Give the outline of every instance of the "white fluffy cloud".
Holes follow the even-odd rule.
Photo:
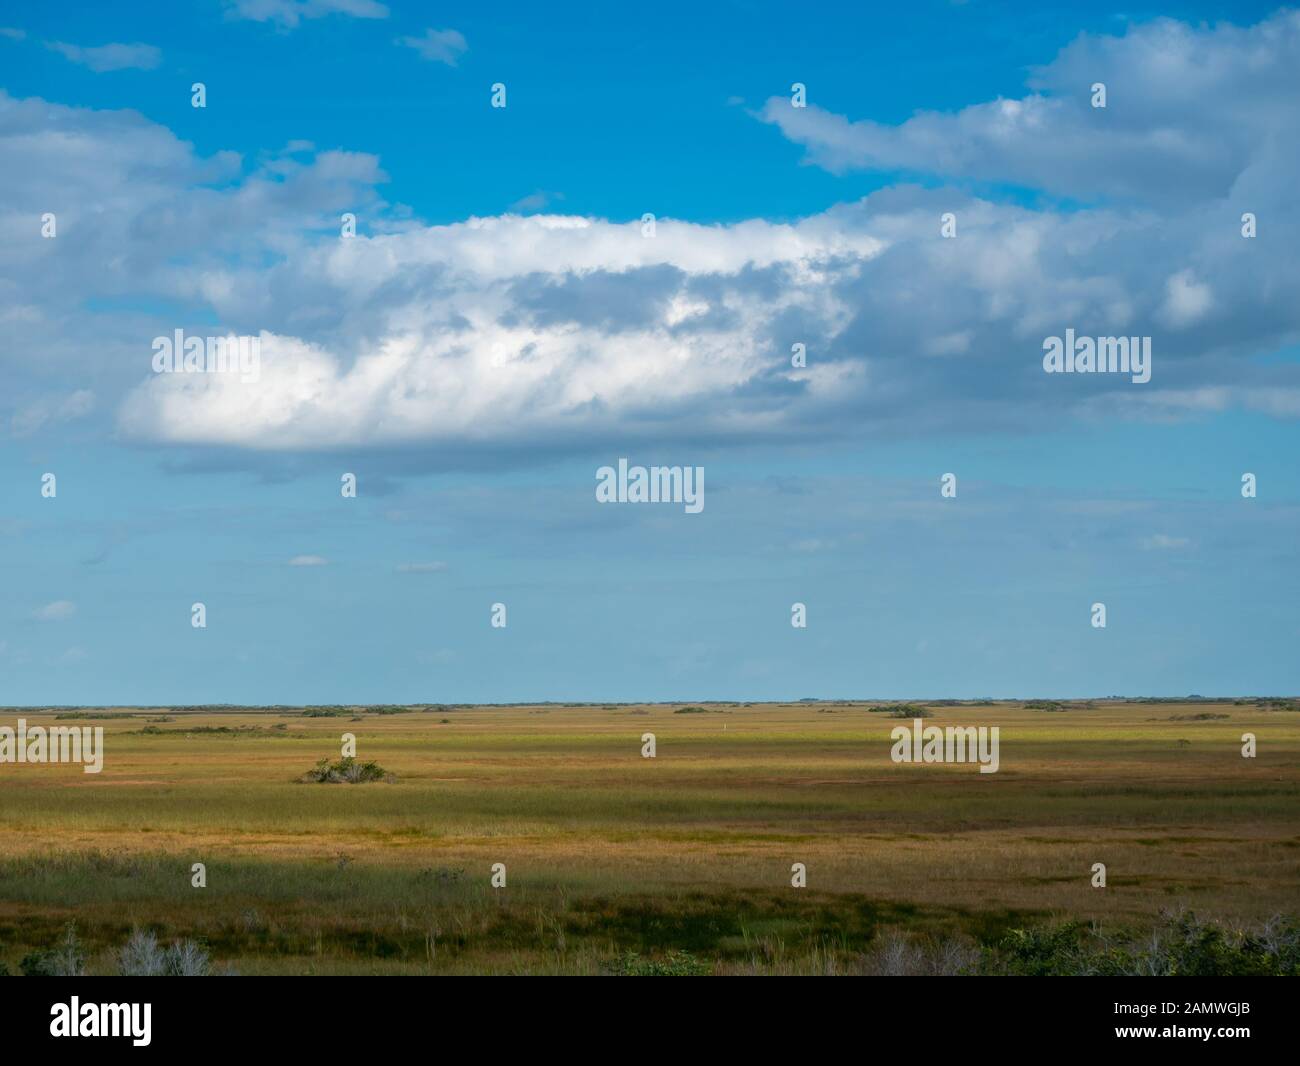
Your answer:
[[[661,220],[652,236],[643,236],[641,222],[622,224],[560,216],[506,216],[376,238],[339,241],[314,250],[280,271],[268,293],[272,300],[287,270],[293,282],[327,289],[347,305],[383,305],[374,339],[344,351],[277,334],[262,334],[260,380],[246,384],[234,375],[189,374],[153,376],[132,393],[123,410],[123,427],[133,435],[268,448],[310,448],[346,444],[439,441],[522,441],[554,432],[591,431],[662,420],[665,412],[716,401],[719,409],[698,414],[703,425],[723,430],[734,415],[725,401],[772,371],[774,322],[794,310],[828,323],[849,319],[829,281],[854,270],[883,247],[875,237],[839,232],[826,216],[789,226],[756,222],[717,228]],[[831,372],[824,362],[801,376],[813,391]],[[247,298],[234,276],[222,292],[234,305]],[[766,286],[754,279],[772,271]]]

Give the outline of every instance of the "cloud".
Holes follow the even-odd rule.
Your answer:
[[[532,193],[523,197],[511,204],[509,209],[511,213],[531,213],[540,212],[555,202],[565,200],[564,193],[536,190]]]
[[[696,448],[739,443],[1058,428],[1068,418],[1170,420],[1236,408],[1300,418],[1300,365],[1252,358],[1300,341],[1300,265],[1292,253],[1300,234],[1292,202],[1300,168],[1283,135],[1300,127],[1300,105],[1279,59],[1299,59],[1297,17],[1284,14],[1250,29],[1147,26],[1064,52],[1040,79],[1055,85],[1086,51],[1110,86],[1107,114],[1088,110],[1031,137],[1014,114],[1002,142],[990,133],[988,108],[953,156],[939,138],[915,158],[978,179],[995,155],[1023,178],[1070,168],[1059,154],[1049,167],[1040,140],[1093,144],[1084,122],[1116,122],[1163,160],[1155,170],[1121,166],[1104,153],[1077,174],[1127,173],[1133,195],[1110,202],[1025,205],[956,184],[893,186],[801,219],[711,225],[660,218],[654,224],[553,213],[497,216],[424,226],[383,202],[380,160],[364,153],[299,151],[250,168],[232,152],[203,157],[169,131],[132,112],[98,112],[0,95],[0,152],[27,162],[0,175],[0,322],[11,341],[0,353],[10,397],[50,395],[69,374],[94,372],[99,407],[129,439],[264,453],[370,448],[449,465],[665,440]],[[254,385],[229,375],[150,373],[150,338],[194,321],[261,338],[261,377]],[[1152,336],[1153,380],[1138,386],[1117,375],[1043,375],[1041,342],[1069,327],[1084,336]],[[1164,145],[1185,143],[1182,128],[1237,107],[1251,112],[1220,150],[1226,179],[1175,181]],[[1117,58],[1157,57],[1165,39],[1172,86],[1159,87],[1148,69],[1140,104]],[[65,309],[127,299],[184,308],[164,317]],[[61,204],[58,241],[41,241],[33,223],[51,202]],[[365,234],[339,239],[339,212],[365,217]],[[1260,217],[1259,237],[1242,239],[1239,219],[1248,209]],[[958,216],[957,238],[940,237],[942,213]],[[884,126],[890,144],[930,143]],[[807,366],[791,365],[793,344],[806,345]],[[1262,122],[1277,132],[1272,146],[1257,134]]]
[[[14,40],[23,40],[27,37],[26,32],[21,29],[8,27],[0,27],[0,37],[3,37]]]
[[[1131,27],[1123,37],[1081,35],[1031,78],[1032,95],[977,103],[954,112],[920,112],[898,126],[847,118],[813,105],[794,109],[788,96],[770,98],[760,116],[807,149],[807,161],[835,172],[857,169],[928,174],[963,181],[1010,183],[1088,202],[1109,198],[1165,204],[1225,197],[1251,179],[1251,170],[1274,160],[1300,129],[1294,105],[1294,71],[1300,60],[1300,13],[1286,11],[1249,29],[1227,25],[1193,27],[1166,18]],[[1107,107],[1093,108],[1090,87],[1099,81],[1107,87]]]
[[[328,560],[321,556],[317,555],[299,555],[290,559],[288,565],[292,567],[315,567],[327,565]]]
[[[60,42],[48,42],[46,46],[59,53],[72,62],[85,66],[95,72],[108,72],[129,69],[152,70],[159,66],[162,52],[155,46],[140,43],[130,44],[112,43],[101,46],[86,47]]]
[[[1166,299],[1161,311],[1162,319],[1176,328],[1182,328],[1193,324],[1203,318],[1213,303],[1213,297],[1209,286],[1196,281],[1190,270],[1183,270],[1169,278],[1166,287]]]
[[[62,396],[49,396],[33,401],[20,409],[12,416],[10,424],[11,434],[16,437],[28,436],[46,426],[82,418],[89,414],[95,408],[95,396],[91,390],[81,389]]]
[[[443,572],[448,568],[445,562],[436,561],[434,562],[427,562],[407,563],[399,564],[396,568],[397,573],[416,573],[423,574],[428,573]]]
[[[59,600],[32,611],[32,616],[36,621],[49,622],[63,621],[72,617],[76,612],[75,604],[70,601]]]
[[[387,6],[374,0],[227,0],[227,18],[276,23],[286,29],[297,27],[301,20],[319,18],[332,14],[340,14],[363,19],[386,19],[390,13]]]
[[[440,62],[453,67],[457,65],[457,59],[468,50],[468,45],[463,35],[454,29],[436,30],[430,28],[420,37],[405,36],[398,39],[398,43],[414,49],[426,60]]]
[[[251,388],[230,375],[157,375],[142,383],[123,405],[121,427],[132,436],[282,449],[338,447],[343,444],[403,444],[424,440],[522,442],[544,435],[640,428],[648,433],[671,410],[691,408],[701,424],[723,431],[744,411],[762,421],[772,387],[816,398],[851,385],[861,371],[846,361],[828,360],[794,377],[783,371],[770,344],[776,319],[785,312],[830,326],[851,316],[828,283],[859,268],[882,244],[865,233],[846,233],[826,216],[791,225],[751,222],[728,228],[660,220],[654,237],[643,236],[641,225],[561,216],[505,216],[375,238],[336,242],[295,265],[293,283],[325,284],[341,305],[384,307],[378,336],[358,352],[268,332],[261,336],[261,380]],[[276,300],[274,278],[259,297]],[[772,424],[791,417],[769,409]],[[719,402],[715,412],[701,409],[710,398]]]

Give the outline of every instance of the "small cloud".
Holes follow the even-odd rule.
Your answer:
[[[509,210],[515,213],[526,213],[542,211],[554,201],[564,201],[564,193],[537,190],[532,193],[518,200],[511,204]]]
[[[285,28],[294,28],[304,19],[314,19],[333,14],[339,14],[368,19],[381,19],[389,17],[389,8],[376,0],[227,0],[227,18],[260,22],[273,22]]]
[[[743,106],[744,102],[744,98],[737,95],[732,95],[727,98],[726,102],[727,106],[735,107],[738,106]]]
[[[62,42],[47,42],[47,47],[61,54],[72,62],[85,66],[96,73],[130,69],[152,70],[161,63],[161,51],[154,46],[138,43],[130,44],[112,43],[102,46],[84,47]]]
[[[1161,311],[1161,317],[1168,324],[1176,328],[1191,325],[1203,317],[1213,304],[1212,292],[1209,286],[1196,280],[1190,270],[1182,270],[1168,279],[1166,287],[1166,298]]]
[[[39,400],[20,409],[11,419],[11,434],[16,437],[28,436],[45,426],[80,418],[90,413],[95,408],[95,396],[92,391],[83,389],[71,393],[61,398],[48,398]]]
[[[77,663],[83,661],[87,658],[87,653],[82,647],[71,647],[64,651],[58,661],[67,664]]]
[[[289,560],[289,566],[294,567],[313,567],[326,565],[328,561],[327,559],[318,555],[298,555]]]
[[[447,563],[439,561],[432,562],[404,563],[397,566],[396,571],[399,573],[432,573],[445,571],[447,568]]]
[[[1175,537],[1164,534],[1156,534],[1142,539],[1142,548],[1149,550],[1166,550],[1184,548],[1190,545],[1189,538]]]
[[[0,37],[3,37],[14,40],[23,40],[27,37],[26,32],[20,29],[7,27],[0,27]]]
[[[71,618],[76,612],[75,604],[70,601],[60,600],[51,603],[35,610],[31,615],[35,620],[45,622],[62,621]]]
[[[423,59],[442,63],[455,68],[459,57],[467,51],[467,43],[463,35],[454,29],[441,30],[427,29],[422,37],[407,36],[398,39],[397,43],[415,49]]]

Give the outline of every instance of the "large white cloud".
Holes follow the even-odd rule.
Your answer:
[[[775,321],[788,312],[804,313],[824,323],[847,322],[851,309],[839,303],[832,280],[854,270],[884,246],[876,237],[841,232],[825,216],[792,226],[753,222],[726,228],[657,221],[652,236],[641,225],[552,216],[507,216],[368,239],[341,239],[276,268],[264,292],[241,291],[250,279],[233,270],[212,301],[234,318],[279,300],[280,286],[329,291],[342,310],[374,308],[373,338],[355,338],[346,352],[271,333],[262,336],[261,379],[251,384],[234,375],[191,374],[154,376],[134,391],[123,409],[123,426],[134,435],[272,448],[417,441],[517,441],[658,422],[676,411],[717,400],[717,409],[696,415],[696,427],[725,432],[738,412],[728,409],[730,398],[773,373]],[[825,365],[783,375],[813,392],[833,371]],[[620,284],[629,286],[622,305],[608,297]],[[754,405],[742,404],[752,418],[763,418]]]

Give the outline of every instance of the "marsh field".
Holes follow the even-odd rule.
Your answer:
[[[137,928],[203,943],[216,962],[241,974],[863,972],[886,945],[930,954],[954,943],[973,953],[1019,930],[1074,920],[1143,936],[1168,911],[1191,911],[1222,923],[1259,923],[1300,911],[1300,715],[1290,702],[1075,702],[1045,709],[1014,703],[926,704],[929,725],[999,726],[1000,770],[982,775],[975,764],[894,764],[889,731],[903,722],[871,703],[536,706],[361,708],[3,710],[0,724],[103,726],[103,772],[87,775],[79,765],[0,765],[0,960],[16,973],[23,957],[56,941],[72,923],[93,972],[111,972],[112,952]],[[360,784],[302,782],[320,758],[338,759],[342,734],[355,734],[358,760],[377,762],[392,778]],[[791,887],[791,864],[806,864],[807,887]],[[1257,736],[1257,757],[1242,758],[1242,733]],[[643,733],[655,733],[656,758],[641,757]],[[506,887],[490,884],[494,863],[506,864]],[[1092,866],[1106,864],[1106,887],[1092,887]],[[194,863],[205,864],[207,887],[192,887]]]

